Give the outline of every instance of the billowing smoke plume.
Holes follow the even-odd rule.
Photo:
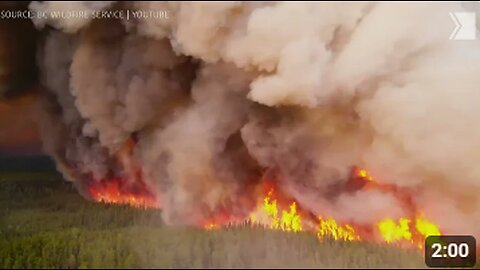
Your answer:
[[[115,3],[53,3],[45,2],[30,4],[31,10],[97,10],[166,11],[167,16],[123,19],[36,20],[34,24],[41,28],[50,23],[55,29],[46,30],[38,56],[43,83],[46,89],[42,121],[45,149],[56,158],[61,169],[84,191],[94,182],[117,178],[132,182],[141,177],[148,189],[159,198],[165,220],[173,224],[195,224],[223,209],[234,215],[245,215],[255,193],[255,187],[262,176],[273,178],[280,189],[314,214],[331,215],[340,220],[368,224],[386,216],[394,218],[407,214],[402,204],[390,194],[373,190],[346,191],[352,168],[358,166],[367,167],[377,182],[392,184],[407,191],[413,198],[412,204],[448,233],[479,233],[480,205],[476,191],[480,186],[480,128],[477,118],[480,113],[480,45],[478,41],[451,41],[449,36],[454,26],[448,13],[464,10],[460,3],[245,3],[233,2],[213,3],[129,2]],[[123,148],[133,143],[132,153],[125,158]]]

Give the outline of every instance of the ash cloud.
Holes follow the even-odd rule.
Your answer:
[[[345,191],[352,166],[367,167],[379,183],[392,184],[407,189],[418,209],[448,232],[479,233],[480,204],[474,192],[480,185],[480,170],[476,162],[480,157],[479,132],[476,117],[480,111],[480,54],[478,41],[462,42],[448,40],[453,27],[448,13],[464,9],[459,3],[241,3],[135,2],[116,5],[120,8],[169,10],[168,19],[103,20],[42,22],[56,27],[45,38],[40,60],[43,82],[47,89],[45,102],[49,107],[42,122],[46,148],[72,176],[72,181],[83,183],[93,174],[98,178],[127,175],[115,159],[120,146],[133,136],[137,141],[134,151],[147,185],[159,195],[165,221],[171,224],[195,224],[221,208],[240,215],[247,207],[253,189],[262,171],[269,171],[283,192],[293,197],[305,208],[315,214],[329,213],[340,220],[364,224],[376,222],[381,214],[395,217],[405,214],[401,202],[387,194],[366,190],[350,193]],[[94,5],[80,4],[87,8],[100,9],[110,7],[110,1]],[[54,3],[31,3],[31,9],[56,7]],[[61,9],[76,9],[79,5],[63,3]]]

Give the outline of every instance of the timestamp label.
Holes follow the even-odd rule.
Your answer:
[[[425,262],[427,266],[432,267],[474,267],[476,263],[476,240],[473,236],[465,235],[445,235],[441,236],[430,236],[425,239]]]

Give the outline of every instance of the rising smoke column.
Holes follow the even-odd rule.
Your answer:
[[[480,128],[476,119],[480,109],[480,56],[478,41],[464,42],[448,40],[453,26],[447,13],[464,9],[459,3],[214,3],[129,2],[100,5],[95,8],[169,10],[168,19],[102,20],[50,23],[59,30],[49,30],[45,40],[40,63],[50,110],[46,112],[45,146],[73,175],[72,180],[81,186],[91,180],[119,176],[128,179],[128,172],[117,163],[116,152],[128,140],[135,136],[134,158],[140,165],[144,180],[160,199],[166,221],[172,224],[196,224],[221,209],[238,216],[248,211],[250,196],[262,170],[273,175],[281,190],[314,214],[327,214],[344,221],[368,224],[388,215],[393,218],[406,214],[404,206],[389,194],[367,190],[344,192],[351,168],[356,165],[369,168],[377,181],[405,188],[413,198],[413,204],[446,232],[480,234],[476,225],[480,220],[480,204],[474,192],[479,186]],[[54,3],[31,4],[31,9],[54,8]]]

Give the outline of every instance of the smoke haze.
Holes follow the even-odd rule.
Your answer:
[[[90,182],[120,177],[127,182],[136,182],[140,176],[150,191],[158,197],[166,223],[195,225],[224,208],[234,216],[246,215],[254,201],[256,185],[265,174],[274,180],[282,191],[315,215],[330,215],[339,220],[361,224],[371,224],[386,216],[394,218],[410,214],[404,203],[389,193],[376,190],[348,191],[348,180],[354,166],[367,167],[377,182],[402,188],[411,196],[413,208],[437,223],[443,232],[479,235],[480,203],[475,192],[480,186],[480,127],[476,118],[480,113],[480,45],[478,41],[449,41],[453,25],[448,13],[465,10],[461,3],[413,3],[365,2],[360,3],[234,2],[211,3],[135,2],[43,2],[31,2],[29,8],[34,11],[65,10],[159,10],[168,12],[168,18],[92,19],[65,20],[59,19],[34,19],[33,23],[43,34],[37,52],[37,63],[44,88],[37,109],[45,151],[55,158],[59,169],[85,193]],[[131,154],[123,154],[125,146],[133,141]]]

